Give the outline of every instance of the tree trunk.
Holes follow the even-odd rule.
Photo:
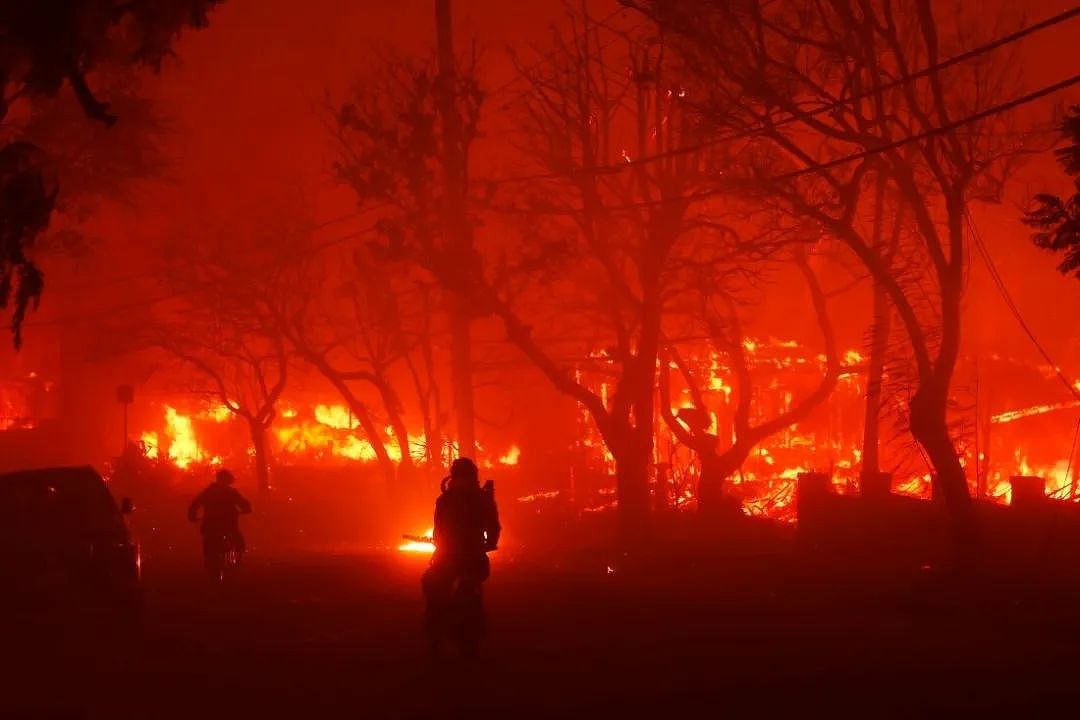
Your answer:
[[[366,406],[354,394],[347,383],[323,361],[313,356],[306,357],[336,389],[349,407],[371,445],[378,464],[388,485],[392,489],[396,479],[396,468],[385,448],[382,438],[382,434],[374,422]]]
[[[260,492],[267,493],[271,489],[270,480],[270,455],[266,435],[266,427],[254,419],[248,419],[249,429],[254,451],[253,460],[257,486]]]
[[[698,504],[698,511],[704,514],[712,515],[720,508],[724,485],[730,473],[721,462],[720,455],[713,450],[698,449],[698,453],[701,463],[701,472],[696,493]]]
[[[374,383],[379,393],[401,457],[398,468],[398,477],[402,484],[406,484],[412,480],[414,475],[412,471],[415,464],[412,457],[408,431],[401,410],[401,401],[391,383],[381,370],[375,373]]]
[[[621,547],[628,550],[642,547],[649,528],[649,469],[651,462],[650,434],[627,428],[624,438],[611,448],[615,459],[616,473],[616,495],[618,503],[618,538]]]
[[[337,391],[348,406],[370,443],[381,471],[391,490],[396,480],[396,467],[386,451],[382,434],[375,424],[367,407],[354,393],[342,374],[333,368],[323,356],[311,351],[303,344],[294,340],[294,346],[304,359],[314,367]]]
[[[729,352],[733,358],[738,396],[734,417],[735,435],[733,443],[722,453],[716,453],[716,436],[700,435],[694,445],[702,460],[702,476],[699,490],[704,496],[704,501],[699,497],[699,507],[707,512],[720,505],[723,483],[740,468],[756,447],[767,438],[801,421],[829,398],[838,380],[840,369],[839,354],[834,332],[828,313],[826,296],[805,257],[801,255],[796,257],[796,261],[806,280],[817,320],[824,340],[826,364],[825,373],[817,387],[807,396],[772,419],[755,426],[750,421],[753,386],[750,368],[743,350],[736,312],[731,305],[731,316],[736,332],[729,345]]]
[[[398,414],[391,414],[390,420],[401,457],[397,470],[397,484],[404,493],[411,493],[415,488],[413,487],[416,480],[416,466],[412,458],[409,438],[406,427]]]
[[[432,397],[433,391],[426,389],[414,362],[407,356],[405,360],[413,383],[414,392],[421,414],[424,443],[424,455],[419,465],[430,465],[434,463],[435,457],[434,449],[439,440],[436,436],[432,415]]]
[[[934,471],[934,493],[941,500],[949,518],[955,559],[962,566],[969,566],[976,560],[979,540],[973,504],[969,492],[965,474],[948,429],[946,415],[948,396],[948,384],[927,380],[920,387],[910,402],[910,426],[912,434],[926,453]]]
[[[880,437],[881,399],[885,362],[891,325],[891,313],[887,291],[879,281],[873,280],[873,310],[871,346],[867,377],[862,464],[860,478],[860,489],[864,494],[868,486],[867,481],[880,475]],[[879,172],[876,185],[873,227],[873,246],[876,252],[886,260],[891,259],[897,246],[902,228],[903,206],[896,211],[890,245],[886,250],[884,242],[885,205],[887,177]]]
[[[453,51],[451,0],[436,0],[435,4],[439,71],[437,100],[442,139],[442,164],[444,184],[443,221],[448,241],[447,254],[451,261],[460,263],[467,270],[473,254],[473,239],[466,206],[467,197],[466,186],[467,170],[461,117],[457,106],[457,85],[456,64]],[[462,278],[455,281],[451,290],[450,318],[451,332],[451,369],[459,454],[474,458],[476,450],[475,421],[473,395],[473,370],[471,348],[471,315],[463,285],[469,282],[468,272],[450,270],[451,274]]]
[[[699,500],[699,510],[707,514],[714,514],[725,506],[722,500],[724,486],[728,479],[738,471],[753,450],[755,445],[737,441],[720,454],[715,451],[705,452],[699,451],[702,463],[702,472],[699,482],[698,496]]]
[[[946,271],[939,273],[941,301],[941,334],[938,354],[931,377],[920,377],[920,385],[910,402],[912,433],[926,452],[935,471],[935,491],[943,501],[950,518],[955,558],[961,567],[971,567],[977,560],[980,541],[974,509],[964,470],[949,431],[947,414],[951,382],[959,352],[961,331],[960,307],[963,290],[963,233],[961,224],[963,205],[958,196],[948,199],[950,263]]]
[[[470,321],[462,300],[454,299],[451,306],[451,369],[459,455],[466,457],[475,457],[476,451],[475,418],[473,382],[473,371]]]
[[[885,362],[891,325],[891,311],[886,291],[875,282],[873,292],[873,316],[872,335],[867,376],[863,445],[861,474],[868,477],[880,475],[880,429],[883,381]]]
[[[976,484],[977,488],[976,493],[977,498],[984,498],[988,492],[988,485],[989,471],[991,459],[992,417],[990,401],[987,391],[983,389],[981,381],[977,378],[976,413]]]
[[[391,491],[396,483],[396,468],[385,447],[382,434],[376,426],[367,410],[366,406],[355,398],[349,391],[345,396],[347,404],[370,442],[378,464]]]

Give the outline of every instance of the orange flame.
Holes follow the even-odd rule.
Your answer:
[[[424,554],[432,554],[435,548],[433,544],[426,542],[421,542],[409,540],[399,545],[398,550],[404,552]],[[433,528],[429,528],[426,532],[419,536],[431,539],[433,535]]]
[[[501,465],[512,466],[519,464],[520,454],[520,450],[516,445],[512,445],[505,454],[500,457],[498,461]]]
[[[140,440],[142,444],[147,458],[156,460],[159,456],[159,437],[157,432],[148,431],[144,432],[140,435]]]
[[[168,456],[176,466],[182,469],[186,469],[193,463],[200,461],[203,457],[196,440],[191,417],[179,414],[176,409],[170,406],[166,406],[166,434],[170,439]]]

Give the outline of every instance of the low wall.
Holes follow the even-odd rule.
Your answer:
[[[923,500],[889,493],[842,496],[832,492],[829,476],[809,472],[799,477],[796,490],[798,540],[804,551],[870,557],[882,563],[939,562],[951,556],[950,525],[947,510],[942,500]],[[991,563],[1021,570],[1045,570],[1057,567],[1070,572],[1077,564],[1076,556],[1080,548],[1080,503],[1053,500],[1033,491],[1034,486],[1041,488],[1042,478],[1014,478],[1014,503],[1008,506],[986,501],[973,501],[983,554]]]

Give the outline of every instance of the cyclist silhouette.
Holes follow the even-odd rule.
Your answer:
[[[440,640],[448,636],[457,641],[461,652],[472,653],[483,635],[484,623],[481,587],[491,572],[487,552],[496,549],[501,531],[494,495],[494,484],[490,481],[481,489],[477,466],[469,458],[459,458],[452,463],[450,476],[443,480],[441,494],[435,504],[433,539],[435,549],[430,566],[423,576],[422,585],[426,603],[426,627],[432,651],[438,651]]]
[[[204,557],[208,569],[215,571],[225,549],[224,545],[230,545],[236,553],[237,563],[245,550],[245,542],[239,526],[239,515],[251,513],[251,504],[232,485],[235,479],[230,471],[223,469],[216,472],[215,481],[202,491],[192,502],[188,511],[188,517],[191,522],[198,521],[199,510],[202,509],[202,523],[201,527]]]

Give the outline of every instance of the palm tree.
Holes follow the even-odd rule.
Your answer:
[[[1024,223],[1038,230],[1033,237],[1034,243],[1041,248],[1064,254],[1064,258],[1057,268],[1063,274],[1073,273],[1080,279],[1080,106],[1073,106],[1068,112],[1061,126],[1061,131],[1068,144],[1056,150],[1055,155],[1067,174],[1073,177],[1075,192],[1071,197],[1064,198],[1044,193],[1035,196],[1033,206],[1024,216]]]

